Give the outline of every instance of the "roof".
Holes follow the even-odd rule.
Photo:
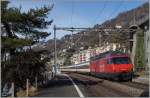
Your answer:
[[[90,58],[91,60],[98,59],[106,57],[113,57],[111,56],[116,57],[122,56],[120,57],[127,56],[129,55],[125,53],[118,50],[115,51],[109,51],[102,53],[99,54]]]

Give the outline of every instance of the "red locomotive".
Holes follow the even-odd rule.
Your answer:
[[[102,78],[113,79],[125,80],[123,79],[131,80],[132,82],[133,68],[133,64],[131,62],[130,58],[127,54],[119,52],[113,51],[107,51],[109,52],[102,53],[100,54],[90,58],[90,70],[91,74]]]

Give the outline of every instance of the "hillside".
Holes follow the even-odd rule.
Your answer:
[[[126,32],[118,32],[113,35],[109,36],[104,32],[100,33],[102,34],[101,37],[102,35],[101,39],[98,32],[84,31],[82,31],[72,35],[66,35],[60,39],[57,39],[57,47],[58,51],[64,49],[68,49],[70,46],[73,49],[78,50],[82,47],[86,48],[85,49],[89,47],[89,46],[92,47],[96,46],[100,44],[105,44],[105,42],[119,42],[127,47],[128,47],[126,40],[128,39],[128,33]],[[120,25],[125,28],[128,28],[133,21],[135,15],[135,21],[137,21],[142,18],[148,15],[149,15],[149,5],[150,4],[146,3],[141,6],[136,8],[129,11],[123,12],[118,15],[118,16],[113,19],[103,22],[105,23],[95,25],[93,28],[108,27],[114,28],[116,25]],[[51,39],[47,41],[45,46],[47,46],[44,48],[50,52],[53,52],[54,50],[53,45],[54,47],[54,43],[53,39]],[[117,39],[119,40],[116,40]]]
[[[150,4],[146,3],[141,6],[136,8],[129,11],[123,12],[119,14],[116,18],[109,20],[103,23],[102,26],[108,27],[109,26],[114,27],[117,23],[117,25],[121,25],[123,27],[129,27],[131,22],[133,22],[134,18],[135,15],[135,21],[137,21],[146,16],[147,15],[149,15],[149,5]]]

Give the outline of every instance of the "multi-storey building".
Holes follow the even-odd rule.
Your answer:
[[[106,51],[112,50],[116,50],[117,46],[117,44],[111,43],[107,43],[105,46],[93,48],[90,48],[86,50],[83,50],[77,53],[73,54],[73,57],[72,55],[71,60],[72,64],[77,64],[85,62],[90,60],[90,57],[97,55],[100,53],[102,53]]]

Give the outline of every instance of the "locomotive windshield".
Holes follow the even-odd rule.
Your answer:
[[[129,64],[130,62],[129,58],[127,57],[118,57],[116,58],[112,58],[110,61],[111,63],[116,64]]]

